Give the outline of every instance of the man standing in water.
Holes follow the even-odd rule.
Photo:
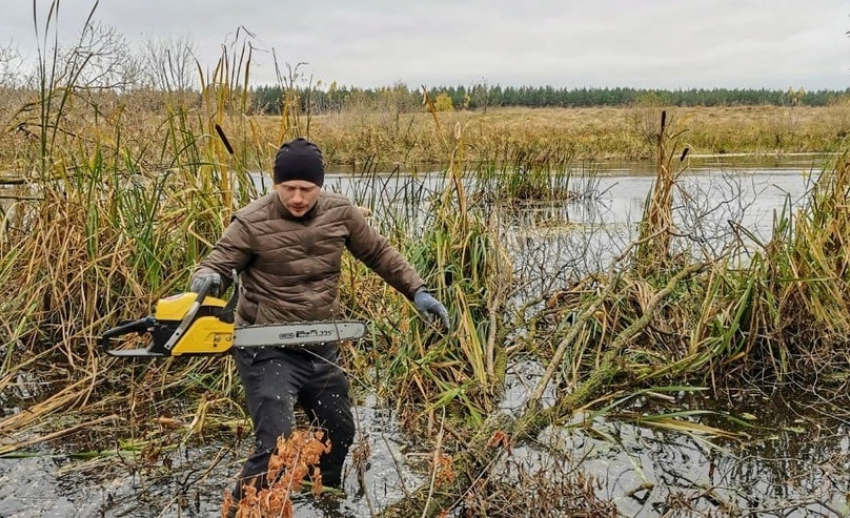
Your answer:
[[[290,322],[331,320],[340,317],[339,285],[342,253],[345,248],[394,288],[414,302],[419,312],[430,318],[438,317],[447,330],[449,319],[446,307],[425,291],[425,283],[405,258],[368,224],[358,208],[343,196],[323,191],[324,167],[321,151],[312,142],[299,138],[285,144],[278,150],[274,165],[274,190],[238,211],[210,254],[198,266],[192,277],[191,290],[197,292],[208,277],[220,293],[227,289],[233,269],[241,275],[241,293],[237,309],[236,326],[275,324]],[[237,503],[241,497],[243,484],[256,483],[258,488],[266,484],[265,476],[278,436],[289,437],[294,427],[294,405],[299,402],[313,423],[324,429],[331,444],[330,452],[322,456],[320,463],[323,486],[342,488],[342,467],[355,432],[349,397],[349,385],[346,375],[338,365],[337,344],[324,344],[310,349],[288,349],[281,347],[235,349],[234,355],[254,428],[256,448],[244,465],[233,495]]]

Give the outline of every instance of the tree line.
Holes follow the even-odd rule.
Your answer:
[[[437,110],[460,109],[486,109],[490,107],[529,107],[534,108],[557,107],[625,106],[640,104],[651,104],[669,106],[747,106],[764,105],[787,106],[826,106],[850,97],[850,89],[810,91],[791,88],[787,90],[753,89],[700,88],[671,90],[627,88],[557,88],[550,86],[507,86],[483,84],[434,87],[424,89],[412,89],[403,84],[376,88],[363,88],[343,86],[332,83],[327,87],[289,87],[264,85],[252,88],[254,111],[269,114],[280,114],[286,98],[289,103],[298,102],[301,109],[319,113],[338,111],[353,105],[376,106],[392,106],[402,110],[415,109],[423,104],[425,90]]]

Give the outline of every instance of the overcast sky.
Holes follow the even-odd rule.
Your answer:
[[[300,70],[323,82],[368,87],[404,82],[412,87],[469,84],[485,81],[492,85],[549,85],[568,88],[583,87],[689,88],[693,87],[843,89],[850,87],[850,0],[489,0],[433,0],[426,2],[407,0],[277,0],[101,0],[94,18],[117,29],[132,45],[151,38],[191,37],[201,64],[212,67],[219,57],[221,47],[241,25],[254,34],[255,57],[252,84],[275,83],[272,48],[281,64],[307,62]],[[31,0],[4,0],[0,16],[0,46],[12,46],[33,57],[36,40]],[[89,0],[63,0],[60,4],[60,38],[75,38],[94,2]],[[40,25],[49,1],[38,0]]]

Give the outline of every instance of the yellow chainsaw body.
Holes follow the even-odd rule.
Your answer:
[[[209,296],[204,299],[198,315],[185,332],[176,343],[169,353],[173,356],[177,356],[185,354],[201,354],[222,353],[231,348],[233,344],[234,324],[224,322],[217,317],[217,312],[226,306],[225,300]],[[156,306],[154,316],[158,322],[181,322],[197,299],[197,294],[189,292],[167,297],[159,300]]]

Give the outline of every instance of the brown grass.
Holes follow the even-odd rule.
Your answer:
[[[675,117],[687,131],[685,138],[695,154],[820,152],[836,150],[850,130],[850,107],[843,105],[827,107],[698,107],[694,108],[658,107],[617,108],[613,107],[546,109],[513,108],[493,109],[483,112],[460,111],[439,113],[441,125],[437,128],[430,113],[380,113],[353,110],[335,114],[316,116],[311,125],[312,138],[324,143],[333,162],[340,164],[362,164],[369,159],[403,164],[416,163],[439,163],[447,153],[441,142],[449,141],[457,126],[464,127],[466,159],[503,161],[512,158],[518,147],[540,161],[564,149],[579,158],[613,159],[650,159],[654,157],[655,144],[654,137],[662,108]],[[275,124],[273,119],[257,118],[257,125],[261,128]]]
[[[654,156],[654,136],[661,109],[666,109],[686,130],[684,139],[695,154],[832,152],[839,148],[850,131],[850,105],[842,104],[825,107],[672,107],[512,108],[437,113],[439,126],[429,112],[351,106],[338,113],[311,116],[309,126],[303,123],[281,133],[281,117],[251,116],[222,123],[232,141],[248,144],[249,149],[236,149],[249,169],[265,170],[281,140],[300,134],[320,143],[329,163],[360,171],[370,167],[414,169],[424,164],[443,164],[456,144],[454,136],[463,128],[465,160],[504,163],[549,163],[553,157],[570,156],[583,159],[651,160]],[[109,99],[99,102],[100,117],[82,116],[72,107],[64,121],[62,139],[67,140],[67,148],[81,150],[96,143],[107,153],[120,147],[104,129],[121,124],[120,146],[131,153],[140,169],[168,168],[176,164],[162,162],[161,148],[150,144],[160,142],[168,127],[170,109],[150,109],[150,103],[133,98],[126,100]],[[31,172],[40,151],[34,110],[20,111],[29,97],[20,93],[1,97],[8,104],[0,106],[4,127],[0,135],[0,171]],[[186,120],[196,127],[187,128],[202,138],[217,138],[206,132],[204,117],[192,103],[185,103]]]

